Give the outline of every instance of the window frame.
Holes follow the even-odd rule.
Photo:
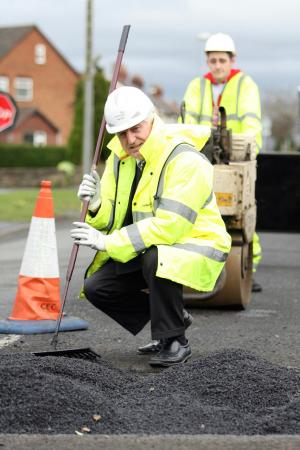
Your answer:
[[[0,75],[0,91],[9,93],[9,89],[10,81],[9,77],[4,75]],[[7,86],[3,87],[5,84],[5,80],[6,81],[6,85]],[[3,80],[4,82],[2,85]]]
[[[44,130],[34,130],[32,131],[25,131],[22,136],[22,139],[23,143],[26,143],[31,145],[37,148],[39,148],[47,146],[48,138],[48,133]],[[40,136],[44,136],[42,142],[38,140]]]
[[[47,140],[48,136],[46,131],[42,130],[35,130],[33,133],[33,146],[36,147],[43,147],[47,145]],[[43,142],[38,142],[38,136],[43,136]]]
[[[28,102],[33,100],[33,79],[29,77],[22,77],[19,76],[14,79],[14,81],[15,99],[18,101],[24,102],[28,101]],[[17,92],[23,89],[25,92],[27,89],[27,95],[20,95],[20,91],[19,93]],[[23,86],[20,85],[24,82]]]
[[[35,64],[39,65],[43,65],[46,64],[47,60],[47,49],[45,44],[43,43],[37,43],[39,44],[35,44],[34,51],[34,60]]]

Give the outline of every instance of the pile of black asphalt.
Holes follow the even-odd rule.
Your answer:
[[[68,433],[126,434],[130,433],[145,434],[233,434],[237,435],[294,434],[300,434],[300,378],[296,370],[276,365],[248,352],[233,349],[211,353],[188,363],[145,375],[115,368],[100,358],[95,362],[85,360],[61,357],[41,357],[25,354],[2,355],[0,365],[0,433],[34,433],[51,434]]]

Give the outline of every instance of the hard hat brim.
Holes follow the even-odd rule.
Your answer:
[[[148,112],[150,113],[144,116],[146,117],[140,116],[139,116],[137,121],[137,118],[134,118],[126,123],[126,125],[112,126],[107,123],[106,124],[106,129],[109,134],[114,134],[125,131],[125,130],[129,129],[134,126],[137,125],[142,122],[146,119],[151,115],[151,112]]]

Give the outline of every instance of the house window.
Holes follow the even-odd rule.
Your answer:
[[[30,78],[21,77],[17,77],[14,82],[15,92],[15,96],[16,100],[21,101],[31,101],[33,98],[33,80]]]
[[[5,76],[0,76],[0,91],[9,92],[9,78]]]
[[[45,131],[39,130],[41,131],[27,132],[23,135],[23,142],[30,144],[36,147],[42,147],[47,145],[47,134]]]
[[[23,136],[23,142],[29,144],[33,145],[33,132],[26,132]]]
[[[47,145],[47,133],[44,131],[35,131],[34,134],[33,141],[33,145],[36,147],[42,147],[46,145]]]
[[[35,63],[41,65],[46,63],[46,46],[43,44],[36,44],[35,47]]]

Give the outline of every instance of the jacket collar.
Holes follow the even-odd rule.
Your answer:
[[[218,83],[213,76],[211,72],[206,73],[204,76],[204,78],[208,79],[213,84],[224,84],[226,83],[237,74],[241,72],[240,69],[231,69],[230,73],[227,78],[223,83]]]

